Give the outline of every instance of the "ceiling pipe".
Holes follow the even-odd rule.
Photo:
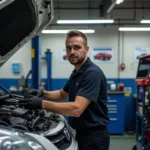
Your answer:
[[[113,2],[112,3],[109,8],[108,7],[107,13],[109,13],[113,10],[116,5],[116,0]]]
[[[60,8],[56,7],[53,9],[58,10],[56,9],[65,10],[87,10],[90,8],[88,7],[64,7]],[[128,9],[132,10],[134,9],[138,10],[142,10],[143,9],[143,7],[116,7],[118,8],[114,8],[114,10],[130,10]],[[91,10],[99,10],[99,7],[90,7]],[[144,7],[144,10],[145,9],[150,9],[150,7]]]
[[[134,9],[139,10],[137,9],[142,10],[143,8],[144,7],[117,7],[119,8],[115,8],[114,10],[121,10],[126,9],[124,10],[129,9]],[[144,8],[145,9],[150,9],[150,7],[145,7]]]

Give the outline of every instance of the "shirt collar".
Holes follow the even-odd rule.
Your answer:
[[[91,65],[91,61],[89,57],[88,57],[84,64],[83,64],[79,70],[79,71],[76,72],[75,68],[73,71],[73,73],[74,75],[78,73],[82,73],[87,67],[90,63]]]

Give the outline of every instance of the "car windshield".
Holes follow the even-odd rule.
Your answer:
[[[150,75],[150,58],[144,58],[146,59],[141,59],[139,65],[137,73],[137,78],[149,77]]]

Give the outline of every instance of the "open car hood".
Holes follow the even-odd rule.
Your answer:
[[[38,35],[46,26],[52,22],[53,18],[53,4],[52,0],[0,0],[0,66],[1,66],[21,47],[28,41],[32,38]]]

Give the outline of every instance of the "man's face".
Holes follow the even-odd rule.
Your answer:
[[[66,42],[66,49],[67,57],[71,64],[76,65],[81,64],[84,60],[86,58],[89,47],[85,47],[84,43],[84,39],[83,41],[82,37],[78,36],[73,36],[75,37],[68,38]]]

